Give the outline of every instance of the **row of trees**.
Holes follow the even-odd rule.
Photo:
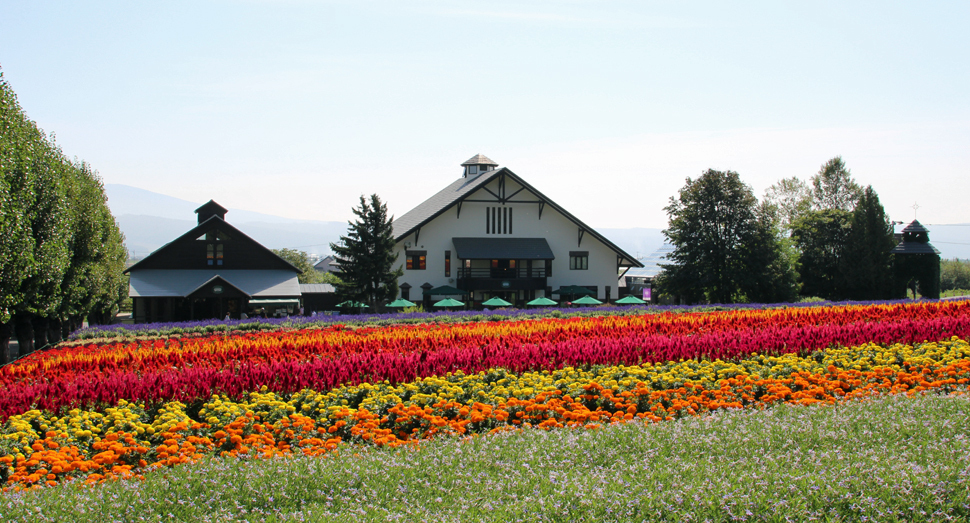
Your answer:
[[[109,321],[127,294],[127,282],[122,273],[127,259],[123,236],[108,208],[101,180],[87,163],[67,158],[59,147],[22,110],[13,91],[0,74],[0,224],[0,363],[7,363],[10,336],[16,332],[22,354],[60,339],[63,334],[78,327],[85,318],[98,324]]]
[[[807,183],[795,177],[781,180],[770,188],[760,202],[736,172],[709,170],[696,180],[688,178],[686,184],[665,208],[670,221],[664,233],[675,248],[656,283],[661,292],[679,297],[686,302],[706,301],[719,303],[796,301],[800,295],[837,299],[887,299],[893,296],[893,279],[891,251],[895,245],[892,225],[872,187],[861,188],[852,178],[842,159],[838,156],[826,163]]]

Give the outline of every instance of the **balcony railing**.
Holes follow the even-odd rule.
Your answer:
[[[529,278],[544,278],[547,276],[545,268],[536,268],[520,267],[518,268],[458,268],[457,278],[464,279],[468,278],[477,279],[506,279]]]

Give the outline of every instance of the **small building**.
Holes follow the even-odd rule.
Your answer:
[[[903,229],[900,240],[896,247],[892,250],[894,270],[894,293],[896,298],[906,298],[909,288],[926,298],[936,299],[940,298],[940,252],[929,241],[928,231],[918,220],[914,220]]]
[[[340,271],[339,264],[336,259],[333,255],[328,255],[320,260],[314,265],[314,269],[320,272],[336,273]]]
[[[338,301],[335,287],[330,284],[301,284],[299,285],[302,296],[302,306],[306,315],[312,315],[318,312],[336,310]]]
[[[618,274],[629,268],[642,266],[638,261],[510,170],[479,154],[462,163],[461,177],[394,221],[393,228],[398,258],[404,264],[404,274],[399,279],[400,297],[422,303],[426,308],[439,299],[450,296],[478,303],[497,296],[519,307],[537,297],[568,298],[555,293],[562,287],[583,286],[601,301],[616,299]],[[433,295],[428,292],[440,288],[458,289],[461,294]]]
[[[211,200],[196,210],[198,225],[173,241],[163,246],[124,271],[130,275],[129,295],[133,301],[133,318],[136,323],[181,321],[207,319],[238,318],[245,312],[249,315],[259,311],[272,315],[278,313],[291,314],[299,310],[301,293],[298,278],[300,270],[225,221],[226,209]]]
[[[663,269],[661,264],[668,263],[666,256],[675,250],[673,245],[666,243],[648,257],[640,259],[642,267],[629,269],[619,280],[620,295],[631,295],[649,302],[656,301],[657,297],[653,295],[653,282]]]

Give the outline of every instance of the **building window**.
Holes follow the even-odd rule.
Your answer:
[[[215,244],[210,243],[207,244],[206,253],[207,265],[223,265],[223,257],[224,255],[223,244],[219,243]]]
[[[553,261],[551,260],[545,260],[545,277],[551,277],[552,275],[552,271]]]
[[[407,270],[426,270],[426,251],[406,251],[406,266]]]
[[[502,207],[486,207],[486,234],[510,234],[513,232],[512,228],[513,210],[511,207],[500,206]]]
[[[570,251],[570,270],[588,270],[588,251]]]
[[[445,251],[445,276],[450,278],[451,274],[451,251]]]

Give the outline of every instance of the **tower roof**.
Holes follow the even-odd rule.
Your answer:
[[[905,233],[909,232],[916,233],[923,232],[927,233],[930,231],[924,227],[921,223],[914,219],[914,220],[901,231]]]
[[[461,164],[461,166],[478,165],[482,165],[497,166],[499,165],[487,157],[481,154],[477,154],[465,162]]]

